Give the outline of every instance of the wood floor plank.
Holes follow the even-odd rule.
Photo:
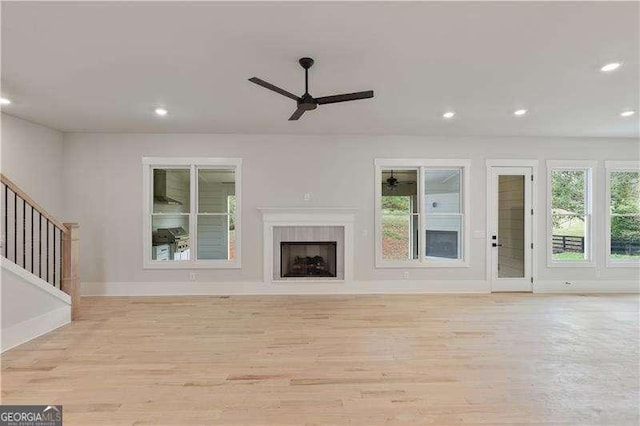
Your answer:
[[[639,421],[639,307],[637,295],[497,295],[280,296],[83,298],[80,320],[2,354],[1,400],[2,404],[64,404],[65,425],[180,425],[195,424],[250,425],[507,424],[637,425]]]

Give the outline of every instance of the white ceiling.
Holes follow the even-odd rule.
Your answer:
[[[2,93],[14,102],[2,111],[66,131],[90,131],[338,134],[541,135],[638,137],[638,115],[625,119],[618,115],[625,109],[639,110],[639,2],[590,2],[310,3],[188,3],[2,2]],[[317,61],[310,74],[311,94],[315,96],[374,89],[375,99],[321,106],[294,123],[287,120],[295,108],[295,102],[246,81],[254,75],[300,95],[304,90],[303,73],[296,59],[309,55]],[[602,64],[621,60],[624,66],[610,75],[598,72]],[[169,108],[169,116],[159,119],[152,112],[158,104]],[[511,114],[515,108],[529,108],[527,116],[518,119]],[[458,113],[454,120],[444,121],[441,114],[452,108]]]

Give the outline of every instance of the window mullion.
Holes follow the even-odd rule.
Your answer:
[[[458,210],[459,214],[459,227],[460,231],[458,234],[458,258],[461,259],[466,260],[464,254],[466,247],[464,247],[464,243],[466,239],[466,233],[471,231],[465,227],[464,215],[467,213],[464,208],[465,191],[469,189],[464,185],[465,179],[465,174],[469,171],[462,168],[460,171],[460,182],[458,190],[459,194],[459,206]]]
[[[190,257],[192,262],[197,262],[197,232],[196,234],[198,217],[198,179],[196,165],[192,164],[190,167],[190,199],[189,232]]]
[[[585,169],[585,177],[586,181],[584,187],[586,193],[584,199],[587,204],[585,207],[585,212],[587,212],[587,219],[590,222],[585,222],[586,229],[585,230],[585,244],[589,244],[585,248],[585,250],[588,254],[586,260],[590,262],[594,259],[593,246],[593,223],[592,219],[593,211],[593,171],[591,168]]]
[[[585,225],[584,240],[584,256],[586,261],[591,261],[591,239],[590,232],[591,222],[591,218],[590,214],[585,214],[583,217],[583,221]]]
[[[226,232],[227,230],[227,259],[229,260],[231,259],[231,255],[230,232],[230,220],[231,214],[227,213],[226,218],[227,218],[226,227],[227,227]],[[228,201],[227,202],[227,212],[228,212],[229,212],[229,208]]]
[[[424,208],[425,202],[425,190],[424,186],[425,182],[425,166],[420,166],[417,180],[418,204],[417,208],[418,216],[418,225],[419,229],[417,241],[418,247],[418,254],[419,262],[423,262],[426,257],[425,249],[426,241],[425,242],[426,234],[426,213]]]
[[[593,194],[592,181],[593,183],[592,174],[592,170],[589,168],[585,170],[585,191],[584,200],[585,204],[584,209],[586,213],[585,222],[585,244],[586,260],[590,262],[593,258],[592,248],[593,228],[592,220],[591,219],[593,202],[592,201]]]

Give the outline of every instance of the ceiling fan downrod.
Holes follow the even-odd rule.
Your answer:
[[[305,94],[309,94],[308,89],[308,70],[313,66],[314,62],[315,61],[311,58],[307,57],[304,57],[299,59],[299,64],[304,68],[305,72]]]

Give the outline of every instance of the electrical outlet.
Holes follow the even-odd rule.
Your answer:
[[[189,280],[191,281],[195,281],[196,279],[196,273],[194,272],[190,272],[189,275]]]
[[[405,279],[409,279],[409,273],[410,272],[406,271],[404,272],[403,273],[403,278]]]
[[[305,193],[303,196],[303,200],[306,201],[310,201],[311,197],[311,194],[309,193]]]

